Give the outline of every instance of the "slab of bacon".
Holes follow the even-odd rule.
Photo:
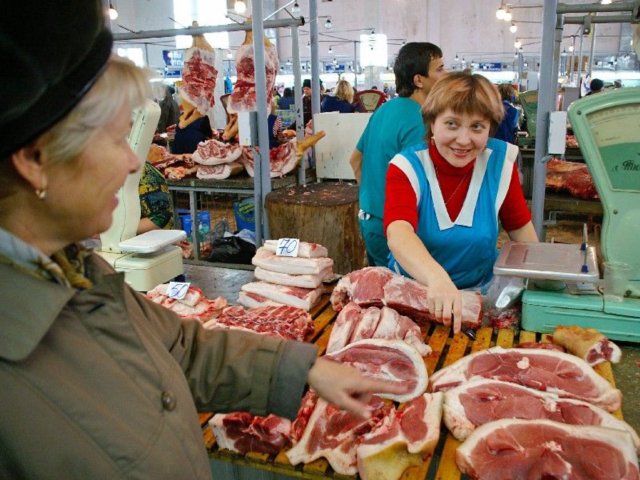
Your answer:
[[[226,307],[218,317],[205,324],[205,328],[227,328],[247,330],[262,334],[280,337],[285,339],[302,341],[314,331],[313,321],[309,313],[299,308],[283,305],[273,305],[254,308],[244,308],[240,306],[234,306]]]
[[[168,291],[169,284],[160,284],[153,289],[147,292],[146,296],[155,303],[159,304],[171,310],[183,319],[194,319],[204,323],[218,316],[227,305],[227,300],[222,297],[218,297],[214,300],[210,300],[205,297],[200,289],[190,286],[185,296],[181,299],[169,298]]]
[[[240,145],[227,143],[214,139],[210,139],[199,143],[197,148],[192,157],[194,162],[203,165],[219,165],[233,162],[239,159],[242,154],[242,148]]]
[[[202,165],[197,167],[196,177],[200,179],[211,180],[223,180],[238,174],[244,170],[242,164],[235,162],[218,165]]]

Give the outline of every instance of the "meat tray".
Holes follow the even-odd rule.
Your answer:
[[[430,376],[436,371],[451,364],[465,355],[497,345],[507,348],[522,342],[548,341],[547,337],[535,332],[521,331],[517,333],[510,329],[504,329],[494,333],[492,328],[483,327],[476,332],[476,339],[472,340],[462,333],[451,336],[450,327],[432,324],[425,333],[425,340],[432,349],[432,353],[423,358]],[[211,459],[230,462],[291,477],[313,479],[343,479],[357,480],[357,476],[351,477],[337,474],[332,470],[327,461],[322,458],[307,464],[295,466],[291,465],[283,451],[274,456],[251,452],[243,456],[218,447],[208,422],[212,415],[204,413],[200,417],[205,444]],[[460,443],[442,425],[440,440],[432,456],[417,467],[409,467],[402,476],[402,480],[420,480],[424,479],[459,480],[464,478],[455,463],[455,452]],[[332,324],[337,314],[331,306],[326,294],[311,312],[314,322],[314,331],[307,340],[318,346],[320,354],[324,353],[331,333]],[[611,383],[615,385],[611,364],[607,362],[594,367],[595,371]],[[623,418],[619,409],[614,415],[619,418]]]

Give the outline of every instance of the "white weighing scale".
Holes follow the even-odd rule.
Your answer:
[[[640,88],[623,88],[614,91],[596,94],[574,102],[569,109],[569,118],[603,206],[603,223],[601,235],[601,250],[605,261],[625,262],[632,268],[626,295],[622,302],[605,299],[597,288],[599,275],[594,278],[597,268],[593,247],[588,247],[586,241],[581,245],[566,245],[547,243],[505,245],[493,269],[497,275],[512,275],[534,279],[562,282],[560,290],[545,290],[535,286],[536,280],[528,282],[535,285],[525,291],[523,297],[522,327],[526,330],[548,333],[553,331],[556,325],[576,325],[597,329],[610,338],[623,341],[640,342]]]
[[[160,283],[164,283],[183,273],[182,250],[173,244],[185,238],[185,232],[180,230],[155,230],[135,236],[141,215],[139,192],[139,183],[143,168],[141,162],[141,168],[136,172],[128,176],[123,186],[118,193],[118,204],[113,213],[113,221],[109,229],[100,235],[101,247],[97,252],[114,267],[115,271],[124,272],[126,281],[137,291],[148,291]],[[135,111],[133,125],[127,141],[136,155],[144,162],[157,125],[160,113],[160,106],[148,99],[144,106]]]

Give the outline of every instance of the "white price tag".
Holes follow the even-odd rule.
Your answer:
[[[293,238],[279,238],[276,249],[276,255],[279,256],[297,257],[299,248],[299,239]]]
[[[169,298],[173,298],[174,299],[179,300],[183,299],[186,295],[190,286],[190,282],[169,282],[169,286],[167,290],[167,294]]]

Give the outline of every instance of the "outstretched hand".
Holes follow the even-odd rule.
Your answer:
[[[308,383],[319,395],[327,401],[362,418],[369,418],[371,414],[367,405],[372,395],[385,393],[394,394],[400,394],[405,392],[405,388],[397,383],[374,379],[364,376],[356,368],[323,358],[318,358],[310,370],[308,376]]]

